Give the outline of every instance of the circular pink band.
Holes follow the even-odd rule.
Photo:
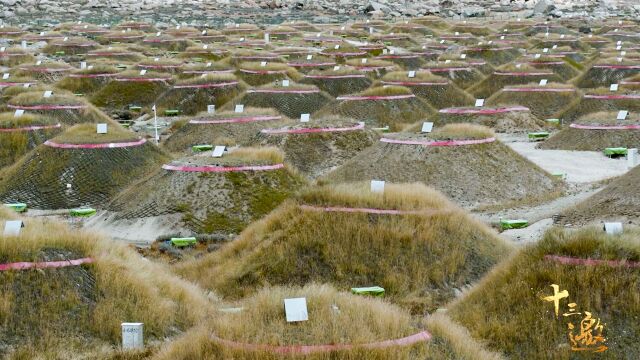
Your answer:
[[[402,81],[381,81],[382,84],[389,85],[413,86],[441,86],[448,85],[448,82],[422,82]]]
[[[366,52],[335,52],[331,53],[323,52],[321,51],[319,54],[327,56],[340,56],[344,57],[349,56],[361,56],[366,54]]]
[[[419,58],[420,56],[416,54],[408,54],[406,55],[386,55],[376,57],[379,59],[408,59]]]
[[[469,71],[473,70],[469,67],[438,67],[434,68],[424,68],[420,70],[425,70],[433,72],[439,72],[458,71]]]
[[[343,132],[360,130],[364,129],[364,124],[358,124],[351,127],[346,127],[338,128],[340,127],[317,128],[289,129],[265,129],[261,130],[261,133],[268,134],[298,134],[315,133],[338,132]]]
[[[128,56],[133,55],[136,53],[130,52],[94,52],[92,53],[88,53],[87,56]]]
[[[45,129],[60,128],[61,124],[59,123],[55,125],[38,125],[25,127],[13,128],[0,128],[0,132],[14,132],[27,131],[31,131]]]
[[[569,125],[572,128],[580,129],[597,130],[640,130],[640,125],[622,125],[610,126],[590,125],[586,125],[576,124],[574,123]]]
[[[217,83],[207,84],[203,84],[181,85],[174,85],[173,87],[174,89],[191,88],[217,88],[222,87],[231,86],[239,84],[239,82],[237,81],[233,81],[231,82]]]
[[[325,207],[306,205],[300,205],[300,208],[304,210],[330,212],[362,213],[374,214],[397,215],[431,215],[449,213],[451,210],[401,210],[385,209],[363,208],[334,207]]]
[[[542,66],[549,65],[565,65],[565,63],[561,61],[556,61],[540,62],[536,62],[532,61],[527,63],[534,66],[538,65]]]
[[[640,268],[640,262],[634,262],[623,260],[604,260],[584,258],[579,258],[566,256],[550,255],[544,255],[545,260],[553,261],[561,264],[568,265],[577,265],[592,266],[605,265],[615,267]]]
[[[632,95],[584,95],[584,98],[591,99],[609,99],[613,100],[632,99],[640,99],[640,95],[636,95],[630,94]]]
[[[73,74],[67,75],[71,78],[92,78],[107,77],[111,77],[119,75],[115,73],[104,73],[102,74]]]
[[[617,69],[640,69],[640,65],[594,65],[593,68],[598,68]]]
[[[555,73],[551,72],[495,72],[492,74],[500,76],[535,76],[552,75]]]
[[[352,101],[371,100],[395,100],[413,98],[417,97],[413,94],[406,94],[404,95],[400,95],[378,96],[341,96],[336,98],[336,100]]]
[[[499,51],[510,50],[514,48],[512,47],[499,47],[495,48],[466,48],[466,51],[474,51],[472,52],[481,51]]]
[[[433,146],[437,147],[444,146],[455,146],[472,145],[488,143],[494,142],[496,140],[494,136],[490,138],[473,140],[457,140],[435,141],[428,141],[406,140],[401,140],[385,138],[380,139],[381,142],[396,144],[410,145]]]
[[[228,73],[232,73],[236,70],[230,69],[226,70],[186,70],[182,72],[185,74],[213,74]]]
[[[228,172],[249,171],[253,171],[274,170],[284,168],[284,164],[280,163],[281,164],[258,166],[237,166],[233,167],[213,166],[178,166],[174,165],[166,164],[162,166],[163,169],[168,170],[188,172]]]
[[[22,86],[25,84],[27,84],[31,85],[35,83],[26,83],[8,82],[0,82],[0,87],[20,86]]]
[[[514,88],[510,87],[508,88],[503,88],[502,92],[573,92],[577,91],[575,89],[567,88],[551,88],[539,87],[531,88],[533,87],[525,88]]]
[[[56,143],[50,140],[45,141],[44,145],[56,148],[73,149],[86,149],[109,148],[119,148],[139,146],[145,143],[146,141],[144,138],[139,140],[130,142],[109,143],[91,144],[74,144],[60,143]]]
[[[252,116],[250,117],[244,117],[232,118],[217,120],[190,120],[189,123],[192,124],[216,124],[237,123],[247,123],[251,122],[266,121],[279,120],[283,117],[279,116]]]
[[[83,109],[87,107],[87,105],[33,105],[29,106],[17,105],[13,105],[9,104],[6,106],[12,109],[35,110],[68,110]]]
[[[286,74],[287,70],[254,70],[240,69],[240,72],[251,74]]]
[[[78,259],[59,261],[37,262],[20,262],[12,263],[0,264],[0,271],[14,270],[18,270],[46,268],[58,268],[72,266],[77,266],[82,264],[86,264],[94,262],[94,258],[82,258]]]
[[[164,78],[147,78],[137,77],[135,78],[117,78],[114,80],[121,82],[146,82],[163,81],[167,81],[171,79],[170,77]]]
[[[320,79],[339,79],[358,78],[366,78],[366,75],[362,74],[352,74],[350,75],[304,75],[305,78]]]
[[[246,93],[257,93],[290,94],[302,94],[319,93],[320,91],[319,89],[299,90],[288,90],[266,89],[250,89],[246,91],[248,92]]]
[[[431,334],[426,331],[422,332],[402,338],[377,342],[362,344],[338,344],[316,345],[298,345],[280,346],[264,344],[252,344],[223,339],[211,334],[213,340],[231,348],[242,350],[259,351],[266,351],[278,354],[309,354],[342,350],[348,350],[356,348],[365,348],[374,349],[385,348],[393,346],[408,346],[420,342],[424,342],[431,339]]]
[[[468,114],[489,115],[502,113],[516,111],[529,111],[529,108],[521,106],[514,106],[512,107],[490,108],[448,108],[439,110],[440,113],[459,114]]]
[[[148,65],[138,64],[137,66],[141,68],[152,68],[150,69],[158,68],[162,69],[163,68],[178,68],[182,66],[181,64],[179,65]]]
[[[335,62],[326,62],[324,63],[287,63],[288,66],[297,67],[313,67],[328,66],[332,66],[336,64]]]
[[[74,69],[72,68],[44,68],[30,67],[32,68],[26,67],[20,67],[19,69],[23,71],[42,72],[46,73],[63,72],[70,71]]]

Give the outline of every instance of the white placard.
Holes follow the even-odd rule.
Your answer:
[[[361,59],[361,63],[364,64],[368,63],[367,62],[367,60],[368,59],[365,58]]]
[[[293,298],[289,299],[284,299],[285,314],[287,322],[291,322],[308,321],[308,312],[307,307],[306,298]]]
[[[340,70],[340,66],[336,65],[337,66],[334,66],[333,70],[336,71]]]
[[[459,34],[459,32],[455,32],[455,36],[458,36]]]
[[[215,146],[215,147],[212,154],[213,157],[222,157],[223,154],[226,148],[226,146]]]
[[[239,26],[239,24],[235,24],[235,27],[238,28]]]
[[[610,91],[614,92],[617,91],[618,91],[618,89],[619,85],[617,84],[611,84],[610,87]]]
[[[155,59],[154,57],[154,62],[157,62],[161,59],[157,57]]]
[[[543,48],[543,53],[547,53],[549,49],[547,48]]]
[[[244,109],[244,105],[242,104],[237,104],[239,105],[235,105],[235,113],[243,113]]]
[[[449,59],[445,60],[445,64],[451,63],[451,61],[452,60]]]
[[[383,193],[384,191],[385,181],[375,180],[371,180],[370,187],[370,191],[376,193]]]
[[[603,227],[606,234],[610,235],[614,235],[623,233],[623,228],[622,223],[618,222],[613,223],[609,223],[605,222]]]
[[[143,323],[121,323],[122,335],[122,346],[123,350],[142,349],[144,348],[143,329]]]
[[[267,62],[266,61],[262,61],[260,64],[261,67],[265,67],[267,64]]]
[[[300,122],[309,122],[310,118],[310,114],[306,113],[307,114],[301,114],[300,117]]]
[[[285,87],[289,87],[290,85],[290,81],[288,80],[282,80],[282,86]]]
[[[390,49],[392,50],[389,50],[389,54],[394,55],[395,54],[395,50],[394,49]]]
[[[23,115],[25,111],[24,109],[16,109],[14,113],[14,117],[19,117]]]
[[[444,44],[445,42],[444,38],[443,40],[440,41],[440,44]]]
[[[557,49],[557,45],[554,44],[552,47],[552,49]]]
[[[27,41],[23,40],[21,42],[21,47],[24,49],[28,48],[27,47]]]
[[[9,73],[4,73],[2,77],[3,80],[9,79],[10,75]]]
[[[541,56],[542,55],[538,53],[534,55],[534,57],[535,59],[539,59]]]
[[[627,154],[627,167],[630,169],[636,166],[638,162],[637,160],[638,156],[638,149],[636,148],[629,148]]]
[[[212,62],[208,62],[206,65],[206,67],[211,67],[212,66]]]
[[[207,30],[203,30],[201,33],[201,35],[206,35],[207,34]]]
[[[626,55],[626,51],[621,51],[620,54],[620,56],[625,56]]]
[[[564,39],[565,37],[564,33],[563,35],[562,33],[560,36],[561,39]]]
[[[87,65],[87,63],[83,61],[84,62],[80,62],[80,69],[86,69]]]
[[[546,86],[548,82],[548,80],[546,79],[541,79],[539,83],[540,86]]]
[[[145,75],[147,71],[146,69],[142,69],[139,74],[140,75]]]
[[[208,45],[206,43],[204,46],[203,44],[203,49],[206,49],[204,50],[208,49]]]
[[[270,37],[269,33],[265,33],[264,36],[264,42],[268,44],[270,41]]]
[[[505,39],[505,36],[500,36],[500,39],[503,40]]]
[[[338,50],[340,47],[340,45],[335,45],[334,48],[336,50]]]
[[[462,59],[466,59],[466,54],[461,54],[460,57]]]
[[[416,72],[417,71],[409,71],[408,74],[408,78],[415,78]]]
[[[0,52],[5,52],[6,48],[7,47],[0,47]]]
[[[628,111],[626,110],[620,110],[617,115],[616,121],[617,120],[625,120],[628,114]]]
[[[244,42],[245,40],[244,36],[243,38],[242,36],[239,40],[240,42]]]
[[[618,45],[617,47],[616,45],[616,50],[619,50],[617,51],[621,50],[622,46]]]
[[[36,63],[36,65],[41,65],[42,63],[41,59],[40,61],[39,59]]]
[[[64,37],[63,39],[63,43],[64,42],[68,41],[68,37]]]
[[[313,56],[314,55],[307,55],[306,59],[308,60],[312,60]]]
[[[617,60],[618,62],[622,62],[623,60],[623,58],[622,57],[618,57]]]
[[[207,105],[207,113],[212,114],[216,113],[215,112],[215,105]]]
[[[388,52],[388,50],[387,49],[383,49],[383,53],[385,56]]]
[[[373,34],[374,30],[373,27],[370,27],[369,29],[369,33],[372,34]]]
[[[18,236],[20,235],[20,231],[23,226],[23,222],[20,220],[8,220],[10,221],[5,221],[4,231],[3,232],[3,236]]]
[[[30,87],[30,83],[24,83],[23,86],[23,88],[29,88]]]
[[[107,134],[107,124],[105,123],[98,123],[97,126],[97,134]]]
[[[482,107],[484,104],[484,99],[476,99],[475,103],[475,107]]]
[[[434,123],[432,122],[423,122],[421,130],[422,133],[429,133],[432,131]]]
[[[43,95],[44,98],[48,98],[52,96],[53,92],[49,90],[47,91],[45,91]]]

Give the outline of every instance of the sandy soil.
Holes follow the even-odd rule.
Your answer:
[[[129,220],[124,219],[114,220],[116,213],[105,211],[100,211],[94,216],[86,220],[83,224],[84,228],[103,233],[112,238],[118,240],[122,240],[140,246],[148,246],[157,238],[162,235],[175,234],[182,233],[187,234],[191,232],[186,229],[183,229],[180,224],[180,220],[181,214],[158,216]]]

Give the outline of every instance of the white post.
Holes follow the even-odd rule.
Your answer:
[[[122,333],[122,346],[123,350],[142,349],[144,348],[143,329],[143,323],[121,323]]]
[[[627,158],[627,167],[630,169],[636,166],[637,165],[638,149],[636,148],[630,148],[632,149],[628,149]]]

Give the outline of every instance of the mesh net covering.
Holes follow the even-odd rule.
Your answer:
[[[552,71],[536,69],[527,65],[521,65],[519,68],[513,65],[509,65],[499,68],[480,82],[466,90],[478,98],[487,98],[506,86],[521,85],[531,83],[539,83],[539,80],[546,79],[550,82],[563,82],[561,78]]]
[[[64,63],[41,63],[40,65],[30,64],[20,65],[16,74],[18,76],[23,76],[32,78],[42,83],[54,83],[61,79],[74,69],[72,67]]]
[[[245,83],[240,82],[232,75],[219,76],[213,75],[210,75],[176,83],[173,87],[158,97],[156,103],[160,111],[167,109],[175,109],[180,110],[180,113],[186,115],[193,115],[206,109],[208,105],[214,105],[219,108],[230,100],[239,95],[246,87]]]
[[[422,70],[426,70],[431,72],[435,75],[448,78],[461,88],[466,89],[482,80],[485,76],[477,69],[464,62],[452,62],[451,63],[431,62],[426,63],[422,68]]]
[[[469,113],[465,114],[440,112],[438,115],[438,124],[468,123],[486,126],[497,132],[515,133],[516,132],[541,130],[544,126],[545,122],[534,115],[529,111],[524,109],[511,111],[501,112],[494,114],[477,114]],[[456,108],[463,109],[475,110],[480,108],[471,107],[466,108]],[[489,110],[494,108],[486,107],[481,108]]]
[[[471,46],[463,51],[469,56],[467,57],[484,59],[485,60],[492,65],[499,66],[510,62],[520,56],[520,55],[517,49],[512,47],[506,46],[499,47],[493,46]]]
[[[51,209],[79,207],[84,205],[101,206],[130,183],[159,166],[166,157],[152,145],[146,143],[140,146],[119,148],[83,149],[63,149],[40,145],[1,175],[0,182],[0,200],[4,202],[23,202],[34,208]],[[67,184],[71,184],[71,188],[67,188]]]
[[[28,113],[40,115],[44,116],[56,122],[71,125],[82,123],[87,123],[104,122],[109,121],[108,116],[86,101],[64,91],[54,91],[54,94],[48,98],[43,98],[43,91],[29,91],[17,95],[9,99],[7,103],[10,109],[23,109]]]
[[[317,87],[309,85],[299,85],[293,84],[288,87],[280,87],[266,86],[248,90],[243,94],[228,104],[226,108],[230,110],[235,104],[243,104],[247,106],[259,108],[271,108],[276,110],[288,117],[293,118],[299,118],[301,114],[313,114],[333,99],[330,95],[321,91]]]
[[[541,197],[556,189],[558,185],[552,177],[541,169],[498,141],[484,144],[443,147],[397,144],[380,142],[362,152],[328,175],[325,180],[333,182],[367,181],[371,179],[377,179],[395,183],[421,182],[433,187],[464,206],[472,206],[484,204],[495,204],[520,199]],[[398,138],[425,138],[417,135],[398,135]]]
[[[187,122],[166,140],[165,147],[173,152],[191,151],[191,146],[204,144],[251,145],[255,143],[255,135],[263,129],[289,125],[295,122],[279,114],[275,110],[246,108],[243,113],[237,113],[230,111],[213,114],[201,114]],[[206,123],[207,121],[220,122],[222,123]]]
[[[154,102],[158,96],[166,91],[170,88],[168,75],[154,72],[148,72],[143,76],[136,71],[121,74],[113,81],[108,84],[92,96],[91,101],[95,106],[110,108],[122,108],[131,105],[145,106]],[[167,79],[156,81],[135,81],[139,79]]]
[[[324,91],[335,97],[342,95],[356,93],[365,90],[372,84],[372,80],[363,73],[358,71],[340,70],[337,71],[331,70],[325,71],[312,71],[301,80],[302,83],[308,84],[312,84]]]
[[[604,111],[612,111],[627,110],[631,112],[636,112],[640,111],[640,93],[636,91],[632,91],[620,89],[618,92],[610,92],[608,88],[600,88],[591,91],[587,91],[585,95],[574,100],[571,106],[557,114],[556,118],[562,118],[565,123],[571,123],[583,116],[593,113]],[[605,98],[613,96],[618,98]]]
[[[94,66],[94,68],[90,70],[83,70],[73,73],[59,81],[55,86],[70,91],[74,93],[91,94],[97,91],[113,80],[117,72],[117,68],[110,66]]]
[[[573,78],[580,74],[580,71],[572,65],[566,59],[558,58],[542,57],[528,62],[528,66],[529,65],[539,70],[547,70],[552,71],[562,78],[564,80],[568,80]]]
[[[394,72],[388,74],[381,79],[380,84],[385,85],[405,86],[411,90],[414,94],[427,102],[436,109],[459,106],[471,105],[475,102],[473,98],[454,84],[446,79],[424,72],[417,72],[413,78],[409,78],[407,72]]]
[[[514,86],[505,88],[491,96],[486,102],[488,106],[513,105],[521,105],[529,108],[532,114],[540,119],[545,119],[551,117],[571,104],[572,101],[579,95],[575,88],[559,84],[552,83],[543,87],[536,84],[530,84],[523,86]]]
[[[196,233],[214,233],[226,235],[240,232],[250,223],[267,214],[303,185],[304,181],[285,167],[280,169],[260,171],[244,171],[219,173],[211,172],[188,172],[161,169],[149,177],[133,186],[119,196],[109,205],[109,209],[120,212],[116,218],[123,219],[138,218],[176,213],[183,213],[182,219],[186,226]],[[224,166],[239,166],[241,158],[230,163],[222,159],[215,159],[204,157],[184,159],[173,164],[201,164]],[[240,165],[248,165],[247,161]]]
[[[60,132],[61,127],[52,127],[56,125],[51,119],[49,119],[33,115],[24,115],[18,118],[14,118],[12,113],[0,113],[0,168],[11,165],[29,151]],[[48,127],[39,129],[32,129],[26,130],[27,127]],[[7,131],[10,130],[16,130],[24,127],[25,130],[17,131]]]
[[[311,133],[292,133],[268,134],[260,133],[257,137],[259,142],[264,145],[271,145],[279,147],[285,154],[285,159],[308,177],[314,179],[323,175],[332,169],[342,164],[375,143],[378,137],[375,131],[364,129],[350,131],[342,131]],[[332,117],[313,121],[305,124],[299,123],[293,126],[286,127],[286,129],[331,128],[353,127],[356,120],[341,119]]]
[[[576,82],[577,86],[583,88],[595,88],[603,86],[609,86],[610,84],[619,83],[620,80],[640,73],[640,62],[636,61],[633,63],[623,62],[619,62],[615,59],[610,59],[612,60],[604,63],[596,63],[583,74]],[[626,69],[624,65],[631,65]]]
[[[380,127],[389,126],[392,131],[399,130],[419,120],[435,114],[435,110],[427,103],[411,93],[408,88],[390,86],[386,88],[376,88],[354,95],[355,97],[364,96],[382,96],[382,98],[367,100],[343,100],[339,97],[336,102],[332,102],[319,111],[318,116],[333,115],[345,118],[350,118],[359,121],[363,121],[369,125]],[[406,97],[409,93],[412,97]],[[388,96],[393,98],[385,99]],[[394,98],[398,96],[402,98]]]
[[[584,129],[568,127],[555,134],[545,141],[538,144],[538,148],[545,149],[574,150],[585,151],[601,151],[606,148],[613,147],[618,147],[635,148],[640,147],[640,129]],[[629,114],[625,120],[615,120],[617,116],[617,112],[600,112],[587,115],[573,123],[577,125],[596,126],[608,127],[617,126],[640,125],[640,116],[636,113]]]

